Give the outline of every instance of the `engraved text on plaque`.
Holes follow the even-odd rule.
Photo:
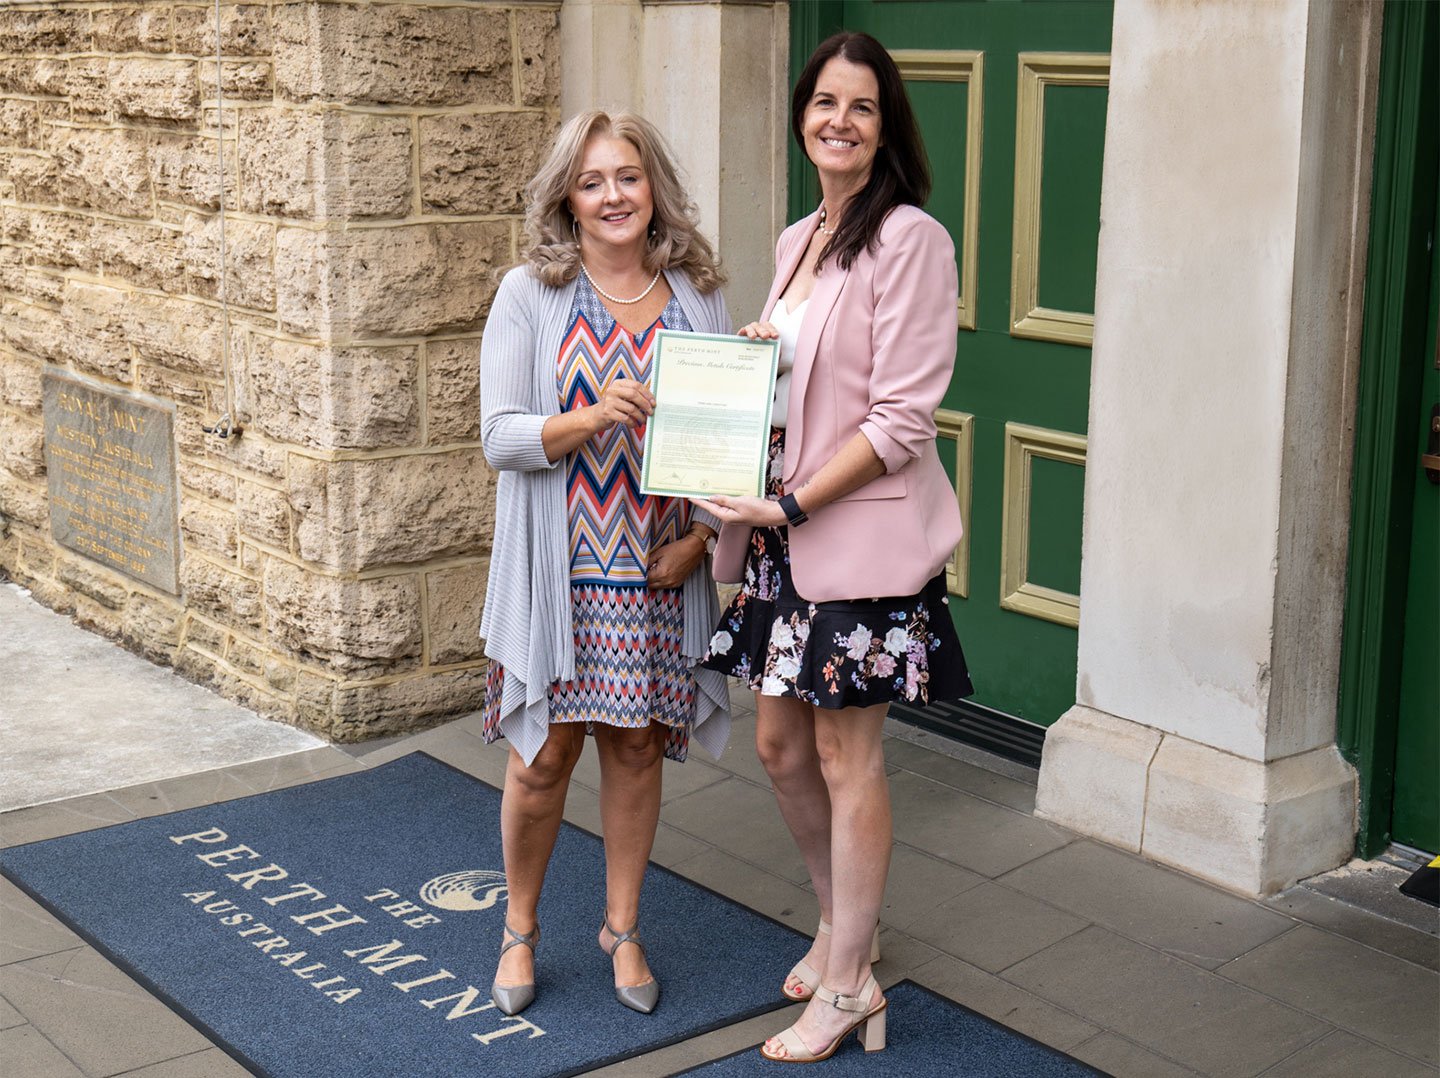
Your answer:
[[[104,565],[166,591],[178,594],[178,532],[176,512],[176,475],[173,430],[173,405],[103,386],[56,369],[47,369],[43,381],[43,411],[51,529],[58,543]]]

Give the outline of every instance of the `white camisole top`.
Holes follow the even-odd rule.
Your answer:
[[[779,352],[777,376],[772,414],[772,425],[783,429],[787,425],[791,375],[793,369],[797,344],[805,309],[809,301],[808,297],[790,312],[784,299],[777,300],[769,319],[779,332]]]

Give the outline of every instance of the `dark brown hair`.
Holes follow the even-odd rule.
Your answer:
[[[878,82],[881,138],[866,186],[852,198],[837,231],[820,253],[819,266],[833,256],[846,271],[862,251],[874,249],[885,217],[899,204],[924,205],[932,187],[928,159],[900,72],[885,47],[866,33],[842,31],[824,40],[809,59],[796,82],[791,101],[791,130],[804,153],[803,118],[825,63],[836,57],[870,68]]]

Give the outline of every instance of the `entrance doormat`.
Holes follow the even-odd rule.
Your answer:
[[[895,1075],[916,1078],[1075,1078],[1108,1075],[908,980],[903,980],[887,989],[887,1048],[875,1053],[865,1053],[855,1034],[850,1034],[820,1072],[827,1078],[890,1078]],[[792,1074],[792,1064],[770,1061],[761,1056],[758,1045],[680,1073],[705,1078],[743,1078],[760,1074]]]
[[[372,770],[0,851],[2,873],[256,1074],[278,1078],[412,1078],[466,1074],[571,1076],[787,1005],[771,972],[805,950],[806,937],[664,868],[649,866],[642,901],[641,929],[662,991],[659,1007],[648,1017],[626,1009],[614,998],[612,966],[596,942],[604,901],[603,845],[594,835],[563,824],[541,899],[536,1002],[519,1016],[505,1017],[489,1000],[505,910],[499,790],[418,752]]]

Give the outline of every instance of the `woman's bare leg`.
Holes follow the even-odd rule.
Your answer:
[[[892,819],[881,737],[887,705],[832,711],[815,709],[816,746],[830,801],[833,914],[830,947],[822,978],[823,986],[842,995],[856,995],[870,973],[871,938],[881,910],[891,854]],[[812,1050],[820,1050],[856,1016],[814,999],[795,1026],[799,1035]]]
[[[644,873],[653,846],[660,810],[664,748],[669,730],[661,723],[651,723],[647,728],[629,729],[595,725],[595,738],[600,755],[601,773],[600,802],[606,861],[606,919],[615,932],[625,932],[637,926]],[[620,946],[613,956],[616,984],[629,987],[650,981],[651,972],[640,947]],[[600,946],[608,949],[614,938],[602,926],[599,937]]]
[[[819,904],[821,917],[830,922],[832,907],[831,864],[831,803],[815,741],[815,709],[795,698],[768,696],[756,693],[756,751],[773,785],[779,808],[807,867]],[[824,970],[830,946],[829,937],[818,935],[803,959],[815,970]],[[793,992],[800,982],[787,977],[786,987]]]
[[[501,807],[502,842],[508,893],[506,921],[515,932],[528,935],[536,928],[538,903],[546,869],[558,835],[570,778],[584,744],[584,727],[580,724],[552,724],[546,741],[528,768],[514,748],[510,748]],[[500,961],[495,981],[506,986],[534,983],[533,956],[528,947],[511,947]]]

